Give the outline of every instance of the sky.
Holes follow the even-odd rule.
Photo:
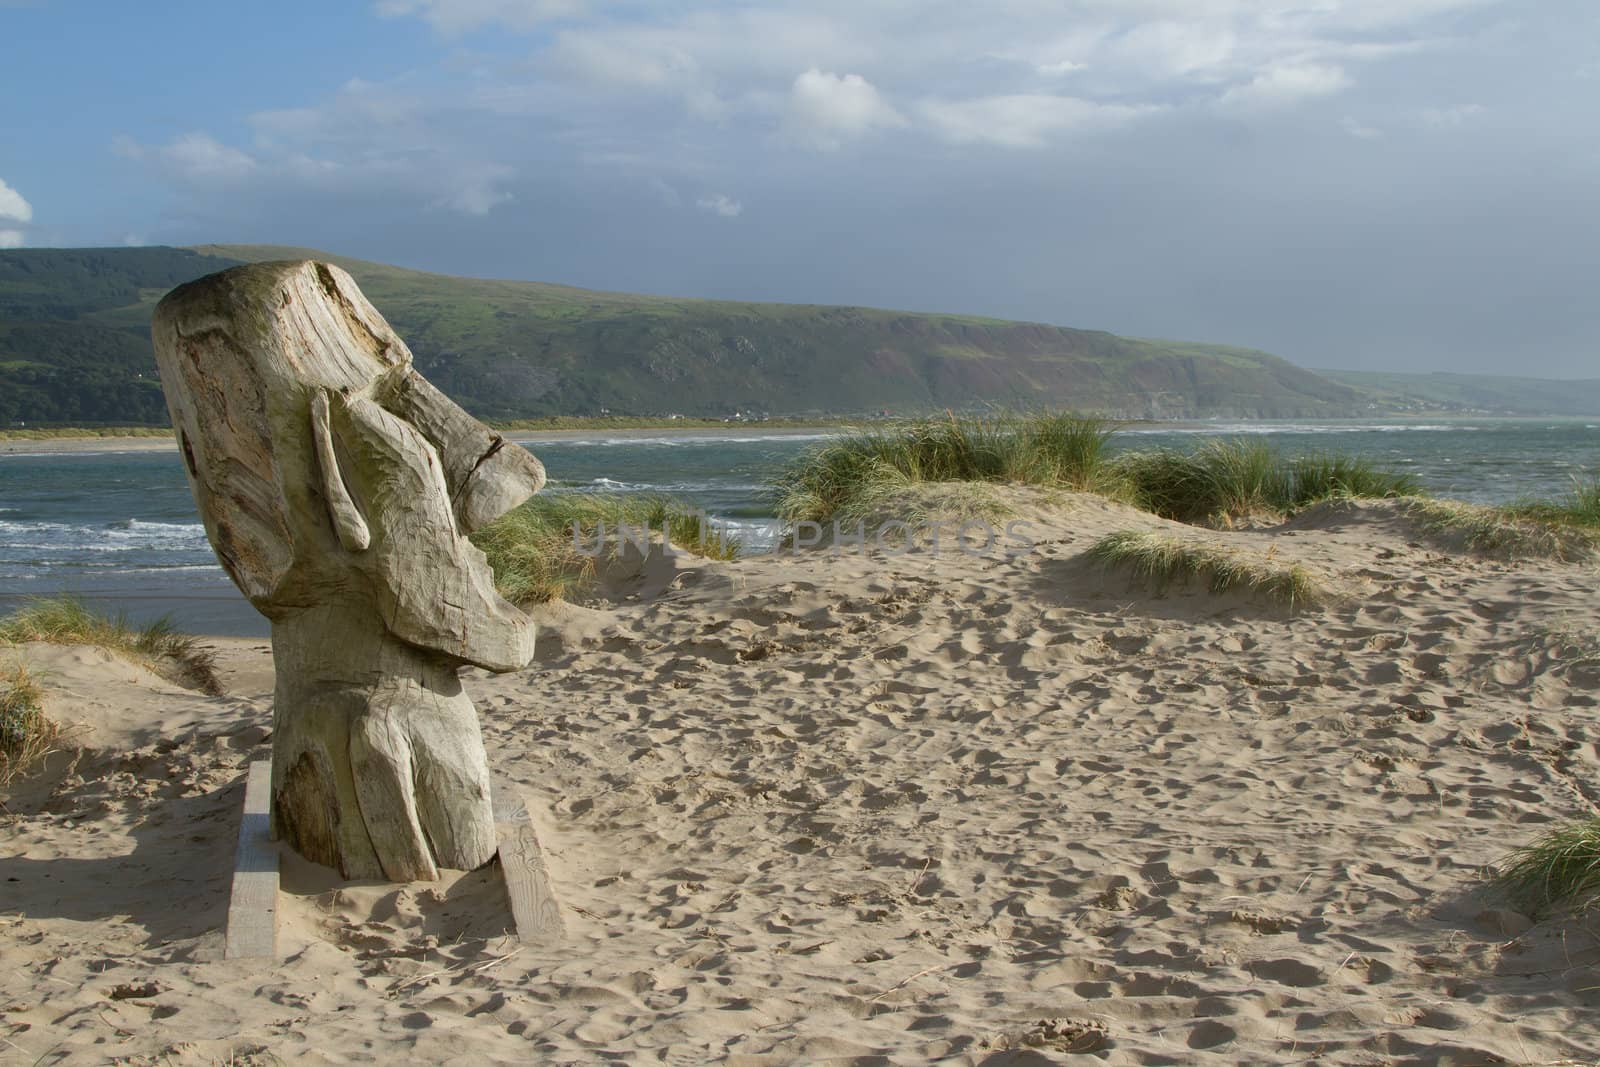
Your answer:
[[[1580,0],[826,0],[756,3],[662,0],[361,0],[240,4],[178,0],[0,0],[0,247],[225,243],[285,243],[439,272],[695,297],[859,305],[983,315],[1262,348],[1309,367],[1600,378],[1600,2]]]

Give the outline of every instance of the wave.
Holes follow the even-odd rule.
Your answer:
[[[68,450],[8,451],[0,454],[0,459],[21,458],[51,458],[74,459],[89,457],[134,455],[147,454],[153,450],[141,449],[107,449],[85,450],[72,449]]]
[[[211,552],[203,525],[157,522],[134,519],[124,519],[101,525],[30,521],[0,520],[0,549],[32,551],[63,551],[75,553],[182,552]]]
[[[1117,431],[1118,436],[1183,435],[1223,435],[1337,434],[1383,432],[1473,432],[1482,428],[1473,426],[1430,424],[1353,424],[1335,425],[1311,423],[1295,424],[1269,424],[1240,422],[1154,428],[1124,428]]]
[[[587,481],[565,480],[554,483],[554,491],[580,492],[584,491],[607,492],[700,493],[730,492],[751,493],[766,491],[768,487],[758,483],[738,483],[714,481],[688,481],[655,483],[647,482],[629,482],[601,476]]]
[[[706,434],[651,437],[607,437],[564,439],[543,443],[536,441],[522,443],[531,449],[538,445],[538,451],[553,451],[559,448],[582,445],[605,447],[618,447],[635,446],[672,447],[688,445],[764,443],[795,441],[800,442],[812,442],[828,440],[845,435],[846,431],[811,433],[728,434],[724,435]]]
[[[758,554],[764,551],[770,551],[778,542],[782,534],[783,524],[775,518],[764,521],[749,521],[712,515],[710,520],[713,527],[739,540],[745,552]]]

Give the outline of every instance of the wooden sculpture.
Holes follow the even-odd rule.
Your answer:
[[[181,286],[161,301],[152,323],[156,356],[186,472],[208,535],[227,573],[271,624],[276,675],[271,802],[273,833],[303,855],[353,878],[434,879],[439,867],[472,869],[491,859],[497,848],[487,763],[476,714],[457,677],[464,663],[503,672],[525,667],[533,651],[534,623],[497,594],[486,559],[465,536],[525,500],[545,481],[542,464],[465,413],[413,370],[411,353],[345,272],[329,264],[301,260],[236,267]]]

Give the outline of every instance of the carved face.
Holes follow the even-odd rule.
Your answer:
[[[281,619],[341,597],[369,603],[396,638],[491,669],[517,669],[532,657],[533,622],[496,594],[487,561],[464,536],[519,504],[544,484],[539,460],[473,419],[411,369],[411,353],[343,270],[308,261],[237,267],[177,288],[162,301],[152,324],[157,358],[190,483],[209,535],[227,572],[268,618]]]

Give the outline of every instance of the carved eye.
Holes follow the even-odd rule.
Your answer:
[[[182,453],[187,467],[192,477],[198,478],[198,471],[191,444],[186,432],[180,428],[179,434]]]

